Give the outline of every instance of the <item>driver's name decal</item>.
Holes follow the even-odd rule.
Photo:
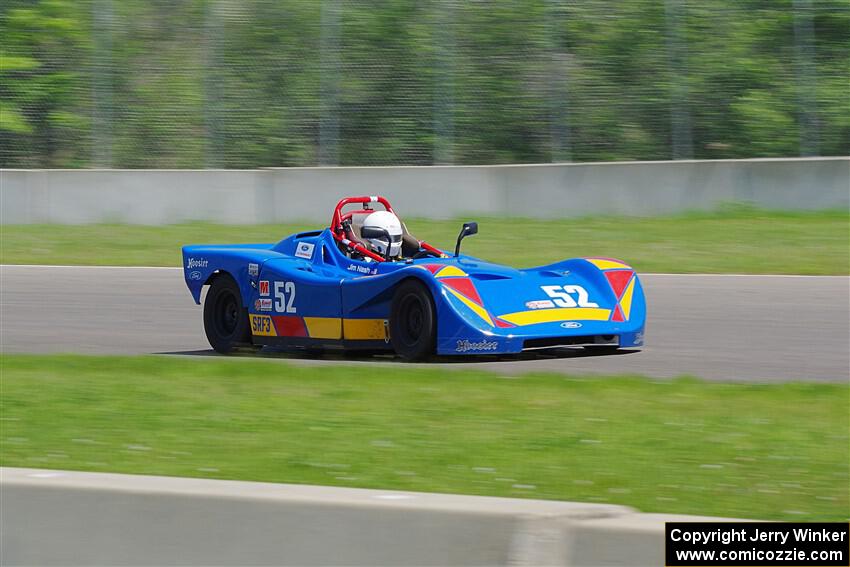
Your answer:
[[[357,264],[352,263],[348,266],[347,270],[369,275],[373,275],[377,274],[377,268],[370,268],[366,266],[362,266]]]

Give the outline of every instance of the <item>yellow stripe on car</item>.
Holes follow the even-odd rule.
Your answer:
[[[607,321],[611,314],[611,310],[600,308],[556,308],[550,309],[523,311],[500,315],[499,318],[514,324],[518,326],[565,321],[588,320]]]
[[[439,278],[446,277],[466,277],[468,274],[459,268],[458,267],[449,265],[443,268],[437,272],[435,277]]]
[[[347,319],[327,317],[303,317],[310,338],[323,339],[370,340],[386,340],[387,334],[384,319]]]
[[[620,301],[621,310],[626,320],[630,319],[629,318],[633,295],[636,277],[632,277]]]
[[[486,322],[491,326],[494,326],[492,319],[486,309],[457,292],[451,288],[445,287],[445,289],[452,294]]]
[[[601,270],[616,269],[631,269],[631,267],[623,263],[611,260],[595,258],[586,258],[586,260]]]
[[[353,340],[384,340],[388,338],[386,323],[384,319],[343,319],[343,338]]]
[[[342,320],[339,318],[315,317],[304,317],[304,321],[310,338],[332,339],[342,339]]]

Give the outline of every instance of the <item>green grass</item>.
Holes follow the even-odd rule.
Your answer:
[[[521,267],[543,264],[573,256],[601,256],[622,258],[643,272],[850,274],[850,224],[847,211],[803,213],[766,212],[737,207],[711,214],[694,214],[663,218],[590,218],[574,220],[480,219],[480,234],[464,241],[464,251],[490,261]],[[318,227],[316,223],[277,225],[235,226],[192,223],[159,227],[116,225],[67,226],[49,225],[4,225],[0,242],[0,263],[20,264],[151,265],[181,265],[180,248],[183,244],[204,243],[274,242],[294,232]],[[414,234],[444,249],[453,249],[460,222],[412,219],[407,224]]]
[[[849,507],[848,386],[840,384],[753,385],[704,382],[688,378],[660,382],[633,377],[586,378],[539,374],[508,377],[475,371],[388,367],[295,366],[276,361],[149,357],[109,357],[4,355],[0,360],[2,374],[0,464],[12,466],[203,477],[614,503],[633,506],[641,510],[780,520],[847,520]]]

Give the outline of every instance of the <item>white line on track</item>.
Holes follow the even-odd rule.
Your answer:
[[[691,276],[704,277],[741,277],[748,278],[752,277],[767,278],[846,278],[850,279],[850,276],[844,275],[811,275],[789,274],[760,274],[718,273],[657,273],[639,272],[640,276],[685,277]],[[183,267],[165,266],[105,266],[83,265],[38,265],[16,264],[0,264],[0,269],[7,268],[39,268],[50,269],[54,268],[73,269],[103,269],[118,270],[122,269],[139,270],[183,270]]]

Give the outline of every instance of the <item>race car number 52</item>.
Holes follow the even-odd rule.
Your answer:
[[[598,307],[597,303],[589,301],[588,293],[582,286],[574,285],[547,285],[540,288],[552,299],[555,306],[568,308],[573,307]]]
[[[289,281],[284,282],[276,281],[274,283],[274,296],[275,300],[274,307],[276,312],[296,313],[296,309],[294,305],[296,290],[295,282]]]

